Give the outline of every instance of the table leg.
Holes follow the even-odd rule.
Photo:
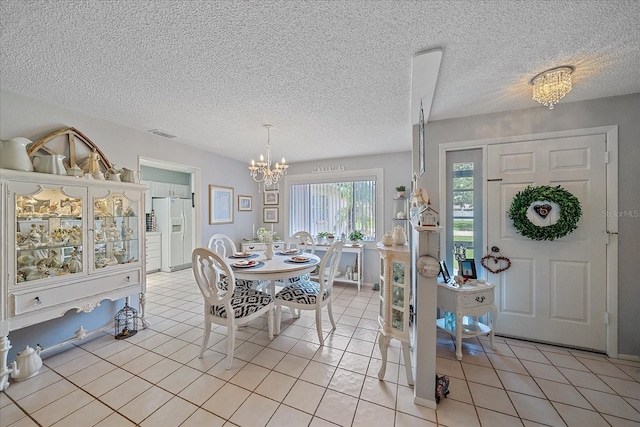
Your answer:
[[[463,315],[457,311],[456,316],[456,358],[458,361],[462,361],[462,339],[463,319]]]
[[[411,359],[409,351],[409,343],[407,342],[402,342],[402,349],[404,358],[405,368],[407,379],[408,385],[412,387],[414,383],[413,380],[411,365]]]
[[[491,310],[491,328],[489,336],[490,338],[490,344],[491,348],[495,350],[496,349],[494,341],[494,331],[496,326],[497,316],[497,308],[494,303],[493,305],[492,303]]]
[[[383,380],[386,372],[387,356],[388,349],[391,337],[390,336],[386,336],[380,331],[378,335],[378,340],[379,348],[381,353],[382,359],[381,367],[378,373],[379,380]]]

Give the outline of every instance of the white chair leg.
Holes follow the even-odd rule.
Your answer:
[[[332,310],[331,300],[329,300],[327,304],[328,313],[330,321],[332,325],[332,331],[336,329],[336,324],[333,317]]]
[[[235,338],[236,330],[234,323],[232,321],[227,327],[228,331],[227,332],[227,341],[228,339],[227,348],[227,370],[231,369],[234,355]]]
[[[200,355],[199,353],[199,358],[202,358],[205,351],[207,347],[210,334],[211,330],[211,323],[207,318],[205,313],[205,316],[204,329]]]
[[[324,343],[324,341],[322,327],[322,319],[321,308],[317,306],[316,311],[316,324],[317,332],[319,340],[321,347]]]
[[[275,330],[276,328],[275,334],[279,336],[281,329],[281,314],[282,308],[280,305],[276,305],[275,310]]]
[[[268,329],[269,339],[271,340],[273,339],[273,335],[274,325],[273,326],[274,319],[273,310],[269,309],[267,313],[268,325]]]

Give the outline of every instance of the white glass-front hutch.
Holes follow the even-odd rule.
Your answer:
[[[145,327],[144,310],[145,281],[144,276],[144,185],[78,178],[40,173],[15,171],[0,169],[1,194],[2,240],[0,253],[2,302],[0,309],[0,390],[6,389],[8,373],[6,360],[10,345],[7,337],[9,332],[58,317],[70,310],[87,313],[93,311],[103,299],[116,300],[140,293],[141,305],[140,316]]]
[[[392,338],[398,339],[401,343],[408,385],[413,385],[413,379],[409,349],[412,337],[411,300],[411,253],[408,245],[396,246],[385,246],[378,242],[377,247],[380,253],[380,281],[379,312],[378,321],[380,326],[379,331],[378,343],[382,357],[382,363],[378,375],[380,380],[385,378],[388,347]]]

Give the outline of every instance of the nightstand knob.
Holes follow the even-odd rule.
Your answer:
[[[40,305],[42,303],[39,298],[40,297],[35,297],[35,301],[34,305]]]
[[[485,296],[478,296],[480,297],[476,297],[475,300],[480,303],[484,302],[485,298]]]

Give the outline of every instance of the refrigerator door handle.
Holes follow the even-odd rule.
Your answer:
[[[181,237],[184,242],[185,234],[185,229],[186,217],[184,213],[184,210],[182,210],[181,213],[182,225],[181,229],[182,235]]]

